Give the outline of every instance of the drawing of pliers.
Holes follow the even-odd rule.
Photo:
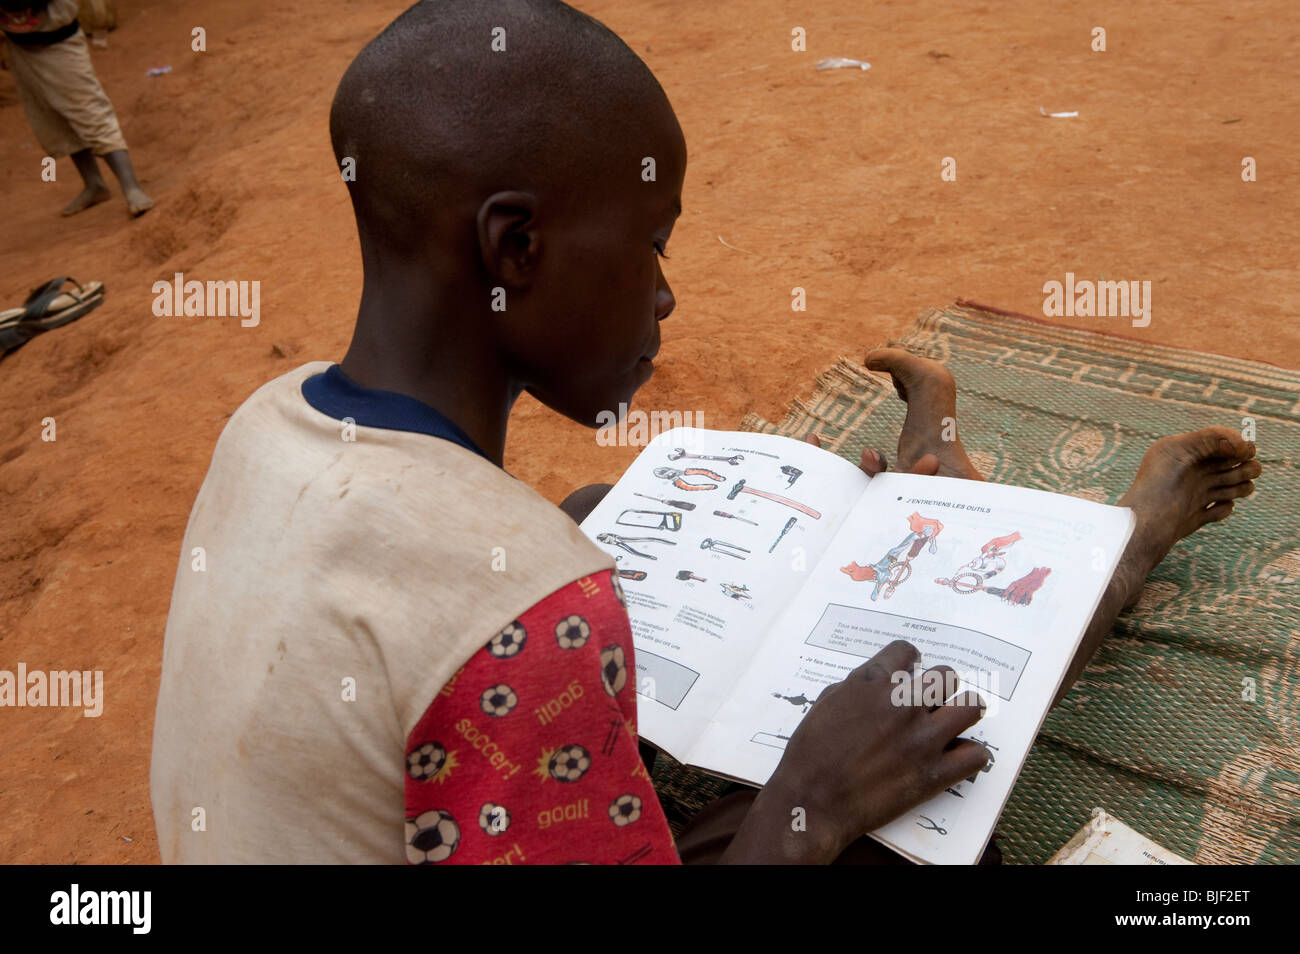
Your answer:
[[[656,556],[638,551],[628,544],[639,542],[657,542],[669,545],[677,545],[674,541],[654,537],[628,538],[612,533],[600,533],[597,537],[597,542],[618,547],[636,556],[652,560],[657,560]]]
[[[658,467],[653,472],[655,476],[661,479],[670,480],[676,488],[687,491],[699,491],[716,489],[719,485],[718,483],[699,484],[689,482],[681,479],[685,476],[699,476],[706,477],[719,482],[724,482],[728,479],[720,474],[705,468],[690,468],[683,470],[666,467]]]
[[[749,550],[727,542],[710,538],[705,538],[700,545],[700,549],[708,549],[743,560],[747,558],[741,554],[750,554]]]
[[[924,829],[934,831],[941,835],[945,835],[948,833],[946,829],[940,826],[927,816],[922,815],[918,817],[929,824],[923,824],[918,819],[917,824]]]

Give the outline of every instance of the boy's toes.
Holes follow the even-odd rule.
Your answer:
[[[884,455],[873,449],[868,448],[863,450],[860,459],[860,468],[869,476],[874,476],[888,470],[888,461]]]
[[[1222,468],[1214,473],[1209,479],[1209,485],[1214,488],[1231,486],[1253,481],[1261,475],[1263,466],[1256,460],[1250,460],[1244,463],[1235,462],[1234,466]]]
[[[939,362],[918,356],[900,348],[883,348],[874,350],[866,355],[865,364],[868,369],[887,372],[891,375],[901,398],[906,401],[909,394],[923,388],[929,391],[944,391],[952,394],[955,400],[955,380],[949,370]]]
[[[1214,503],[1200,512],[1197,517],[1197,523],[1198,527],[1214,522],[1218,522],[1228,517],[1233,511],[1233,502],[1229,500]]]
[[[1248,496],[1254,492],[1254,484],[1251,480],[1216,488],[1208,493],[1207,498],[1212,501],[1223,501],[1236,499]]]
[[[1229,458],[1237,460],[1245,460],[1255,456],[1255,445],[1243,438],[1239,432],[1227,427],[1211,426],[1189,434],[1182,435],[1174,439],[1181,442],[1183,450],[1191,454],[1195,460],[1204,460],[1212,458]]]

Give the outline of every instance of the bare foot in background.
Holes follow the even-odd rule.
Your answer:
[[[892,376],[898,396],[907,403],[908,409],[898,446],[898,471],[911,472],[915,463],[926,454],[933,454],[939,461],[938,476],[984,480],[967,455],[956,431],[956,385],[952,374],[939,362],[912,354],[900,348],[875,349],[867,355],[865,363],[870,370],[887,372]]]

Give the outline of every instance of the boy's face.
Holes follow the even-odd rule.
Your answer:
[[[528,391],[551,408],[587,426],[597,426],[602,411],[616,413],[653,374],[652,360],[660,348],[659,324],[675,307],[674,297],[662,270],[660,258],[679,212],[687,151],[675,116],[665,102],[657,115],[646,116],[644,151],[616,143],[617,157],[601,165],[613,171],[583,185],[583,197],[560,215],[558,221],[541,224],[544,246],[536,284],[528,346],[515,353],[526,355]],[[637,151],[654,160],[655,180],[644,181],[642,160]]]

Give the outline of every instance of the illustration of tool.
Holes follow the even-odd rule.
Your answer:
[[[980,554],[958,569],[951,579],[937,578],[934,583],[950,587],[958,594],[966,594],[983,591],[1013,605],[1025,606],[1031,603],[1034,595],[1052,571],[1050,567],[1036,567],[1024,576],[1004,587],[986,586],[988,580],[1002,572],[1007,564],[1005,551],[1022,538],[1018,531],[1010,534],[992,539],[982,546]]]
[[[658,478],[668,480],[677,488],[688,491],[699,491],[717,489],[719,483],[696,484],[682,479],[687,476],[700,476],[709,478],[715,481],[724,482],[728,479],[722,475],[704,468],[690,468],[683,470],[665,467],[654,468],[653,474]]]
[[[690,502],[666,499],[651,496],[635,492],[634,495],[678,508],[687,511],[691,511],[695,509],[696,505]]]
[[[689,581],[707,582],[707,578],[698,577],[689,570],[679,570],[676,575],[676,580]]]
[[[984,746],[989,756],[989,760],[985,766],[966,780],[973,784],[980,774],[987,773],[991,771],[996,763],[996,758],[993,752],[1001,748],[992,744],[982,739],[974,739]]]
[[[852,562],[839,569],[856,582],[876,581],[870,598],[875,601],[882,597],[888,600],[912,573],[911,562],[928,545],[930,553],[937,553],[937,538],[944,528],[939,520],[923,517],[915,511],[908,519],[909,533],[898,545],[892,548],[876,563],[864,566]]]
[[[713,511],[713,515],[725,518],[739,520],[755,526],[760,526],[757,522],[722,511],[718,510]]]
[[[725,462],[734,466],[739,465],[744,459],[743,455],[735,455],[730,457],[701,455],[688,453],[682,448],[675,448],[668,456],[669,461],[675,461],[681,459],[692,459]]]
[[[952,579],[936,580],[940,585],[950,586],[956,592],[964,594],[984,589],[985,581],[1002,572],[1006,566],[1006,550],[1021,538],[1019,531],[989,541],[981,547],[980,554],[959,568]]]
[[[790,517],[785,524],[778,537],[774,542],[768,552],[772,553],[783,538],[796,523],[798,518]]]
[[[748,493],[795,509],[814,519],[820,519],[821,515],[818,511],[792,500],[767,492],[747,487],[745,479],[741,478],[733,487],[727,495],[727,500],[735,500],[740,493]]]
[[[788,477],[788,481],[787,488],[793,486],[794,482],[803,474],[802,470],[789,465],[780,466],[780,472]]]
[[[785,695],[774,690],[771,695],[775,698],[785,701],[799,708],[805,713],[809,710],[816,700],[809,698],[802,692],[797,695]]]
[[[630,509],[623,511],[615,521],[618,525],[661,530],[676,531],[680,530],[682,525],[682,517],[679,513],[668,511],[634,510]]]
[[[720,586],[724,594],[736,600],[748,600],[752,599],[747,585],[738,585],[730,583],[721,583]]]
[[[655,542],[675,546],[675,541],[652,537],[629,538],[608,532],[597,534],[597,542],[618,547],[636,556],[652,560],[657,560],[656,556],[648,553],[644,553],[634,548],[629,544]]]
[[[922,815],[918,818],[924,820],[925,824],[918,820],[917,824],[924,829],[933,831],[940,835],[946,835],[948,830],[942,827],[927,816]]]
[[[620,578],[635,581],[642,581],[646,579],[647,575],[646,571],[638,570],[619,569],[617,572]]]
[[[700,549],[708,549],[744,560],[748,558],[740,555],[741,553],[748,554],[751,552],[734,544],[723,541],[706,538],[700,544]]]

